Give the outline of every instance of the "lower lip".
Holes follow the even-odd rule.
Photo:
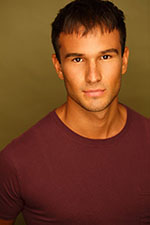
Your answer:
[[[102,96],[105,90],[98,90],[96,91],[84,91],[85,95],[91,97],[98,97]]]

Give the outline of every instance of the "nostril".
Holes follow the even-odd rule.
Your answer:
[[[93,83],[93,82],[97,82],[101,80],[101,75],[97,72],[90,72],[90,70],[87,77],[87,81]]]
[[[96,61],[95,60],[91,60],[93,61],[90,61],[87,67],[86,76],[86,81],[92,83],[99,82],[101,80],[101,76],[100,69],[98,66]]]

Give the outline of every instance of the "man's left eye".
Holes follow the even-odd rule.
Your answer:
[[[73,61],[78,63],[83,61],[82,58],[74,58]]]
[[[103,55],[101,58],[104,60],[110,59],[112,57],[109,55]]]

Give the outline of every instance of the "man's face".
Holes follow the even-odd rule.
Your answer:
[[[72,34],[67,34],[61,33],[59,38],[60,50],[60,55],[61,63],[60,65],[54,54],[52,58],[54,65],[58,74],[60,78],[64,80],[67,91],[68,101],[69,104],[75,105],[80,108],[93,112],[97,112],[102,111],[108,107],[116,101],[120,89],[121,81],[121,74],[124,74],[126,72],[128,59],[128,49],[126,48],[122,58],[121,51],[120,36],[117,30],[110,32],[104,32],[103,34],[99,28],[95,28],[85,36],[82,36],[83,29],[79,34],[74,33]]]

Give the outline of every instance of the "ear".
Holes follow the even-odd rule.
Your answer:
[[[61,65],[56,56],[56,54],[52,54],[52,61],[58,76],[62,81],[64,78],[62,70]]]
[[[128,64],[129,52],[129,51],[128,47],[125,47],[124,53],[122,59],[122,69],[121,73],[124,74],[126,73]]]

